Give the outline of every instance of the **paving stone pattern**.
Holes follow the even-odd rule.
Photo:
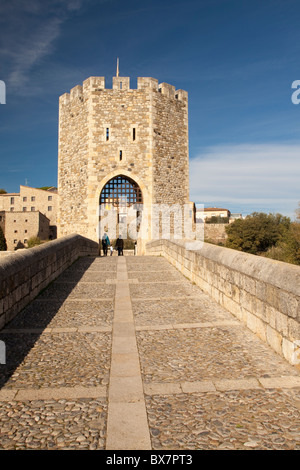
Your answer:
[[[9,324],[0,333],[0,339],[6,343],[6,365],[0,365],[0,449],[106,449],[115,443],[122,449],[184,450],[191,449],[261,449],[300,450],[300,373],[261,341],[233,316],[217,304],[161,257],[117,257],[81,258],[69,268]],[[144,441],[131,442],[125,413],[136,414]],[[120,436],[107,435],[116,431]],[[132,330],[136,337],[132,343]],[[112,363],[114,375],[110,377]],[[143,385],[139,390],[140,377]]]

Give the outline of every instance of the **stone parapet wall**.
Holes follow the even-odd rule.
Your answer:
[[[26,250],[26,248],[22,248],[22,249],[14,251],[0,251],[0,259],[8,256],[17,254],[20,250]]]
[[[31,301],[51,282],[56,278],[77,259],[82,256],[98,256],[98,243],[90,240],[79,235],[71,235],[52,241],[47,244],[16,252],[13,256],[4,257],[0,259],[0,330],[11,320]]]
[[[167,240],[159,240],[148,243],[146,247],[146,254],[153,255],[162,255],[187,277],[196,283],[201,289],[212,297],[221,305],[242,321],[256,334],[289,362],[295,364],[300,362],[297,356],[297,343],[300,347],[300,267],[229,249],[204,243],[202,249],[197,251],[187,250],[183,244]]]
[[[204,226],[204,236],[206,240],[210,240],[215,243],[225,243],[227,238],[226,227],[229,224],[209,224],[205,223]]]

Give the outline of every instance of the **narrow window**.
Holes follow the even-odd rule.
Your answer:
[[[26,212],[27,208],[25,207],[23,207],[23,212]]]
[[[122,89],[122,82],[120,82],[120,89]]]
[[[23,197],[23,202],[27,202],[27,197]]]
[[[122,150],[120,150],[119,155],[119,160],[122,161]]]
[[[52,211],[52,206],[48,206],[48,211]]]
[[[109,141],[109,128],[106,128],[106,141]]]
[[[35,211],[35,207],[31,207],[31,210],[32,212]]]
[[[52,201],[52,196],[48,196],[48,201]]]
[[[133,141],[137,140],[136,139],[136,128],[133,128]]]
[[[13,206],[14,202],[14,197],[11,197],[10,200],[10,204],[12,204]]]
[[[31,199],[31,201],[35,201],[35,196],[32,196]]]

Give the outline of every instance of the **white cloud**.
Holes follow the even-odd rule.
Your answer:
[[[229,145],[210,147],[204,151],[195,158],[190,160],[190,198],[197,203],[220,205],[222,202],[240,209],[241,212],[251,212],[255,210],[261,210],[273,212],[281,212],[292,216],[300,197],[300,145],[280,144],[244,144],[242,145]]]
[[[17,88],[21,88],[28,79],[29,73],[33,66],[41,60],[42,58],[51,53],[53,43],[60,33],[60,27],[62,23],[62,20],[58,18],[53,18],[29,36],[22,46],[18,48],[18,52],[14,54],[14,66],[9,78],[9,83],[11,87]]]
[[[22,0],[3,0],[0,6],[0,24],[2,44],[0,48],[0,59],[2,74],[4,73],[6,82],[14,93],[22,93],[22,87],[26,86],[30,79],[33,67],[39,64],[45,57],[50,55],[55,50],[55,42],[59,37],[62,31],[62,26],[71,16],[77,12],[91,0],[28,0],[25,2]]]

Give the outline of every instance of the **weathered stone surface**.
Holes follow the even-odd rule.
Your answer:
[[[234,250],[205,243],[201,249],[194,253],[186,249],[183,243],[166,240],[159,240],[148,243],[146,249],[148,254],[162,255],[187,277],[195,282],[198,286],[239,319],[245,322],[248,328],[269,344],[276,351],[293,364],[295,355],[291,344],[300,340],[300,270],[298,266],[240,252]]]
[[[59,137],[58,182],[59,201],[58,230],[59,236],[75,232],[97,241],[102,234],[97,233],[100,195],[105,184],[114,177],[120,175],[133,179],[142,191],[143,205],[147,211],[153,204],[189,204],[188,122],[188,93],[182,90],[175,91],[175,87],[165,83],[159,84],[157,80],[152,78],[139,77],[137,81],[137,89],[130,89],[129,77],[114,77],[112,90],[105,88],[105,77],[91,77],[83,82],[83,86],[78,86],[59,98]],[[150,234],[157,225],[156,219],[149,224]]]
[[[49,243],[16,253],[15,255],[0,259],[0,328],[10,321],[32,300],[67,268],[80,257],[90,255],[97,256],[98,252],[98,244],[79,235],[70,235],[61,239],[50,242]],[[93,261],[87,260],[85,261],[86,267]],[[70,286],[66,286],[66,290],[70,290]]]
[[[189,281],[163,258],[164,257],[80,258],[49,288],[51,295],[41,295],[0,332],[0,339],[5,341],[7,348],[6,365],[0,364],[0,407],[1,449],[133,450],[142,448],[162,451],[202,449],[259,450],[299,450],[300,375],[298,370],[277,354],[235,317]],[[112,277],[108,287],[116,286],[109,300],[72,299],[68,296],[63,302],[55,297],[52,287],[60,289],[62,285],[70,285],[73,272],[78,287],[94,284],[103,287],[101,279],[93,282],[92,276],[104,271]],[[157,298],[157,275],[163,271],[172,296]],[[133,289],[146,284],[148,297],[144,298],[141,290]],[[285,341],[284,347],[288,352],[291,346]],[[130,279],[135,279],[137,284],[131,284]]]

